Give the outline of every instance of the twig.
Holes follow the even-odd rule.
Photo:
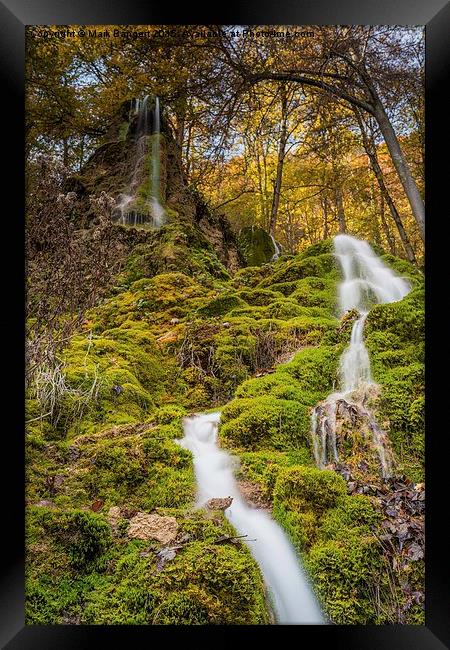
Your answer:
[[[237,539],[245,538],[249,535],[246,534],[244,535],[236,536],[224,537],[220,537],[215,540],[214,539],[214,544],[219,544],[223,543]],[[250,539],[246,541],[258,541],[255,539]]]

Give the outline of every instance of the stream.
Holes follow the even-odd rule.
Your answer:
[[[248,539],[244,540],[261,570],[268,592],[275,619],[278,624],[317,624],[326,622],[296,552],[281,527],[263,510],[249,506],[244,500],[234,477],[233,457],[218,447],[217,438],[220,413],[214,413],[197,415],[184,419],[184,437],[179,444],[192,452],[197,485],[197,506],[203,506],[210,498],[233,497],[232,505],[224,511],[226,516],[240,535],[246,535]]]
[[[204,506],[210,499],[232,497],[232,504],[224,512],[240,536],[245,535],[245,542],[259,566],[265,582],[276,624],[322,624],[326,621],[298,556],[284,531],[264,510],[252,507],[243,499],[234,476],[234,458],[218,446],[217,441],[220,412],[185,417],[184,424],[184,437],[178,443],[192,452],[197,486],[197,507]],[[349,344],[341,357],[339,370],[340,388],[315,408],[312,414],[313,449],[317,465],[324,468],[328,460],[338,461],[336,438],[336,418],[340,402],[351,399],[355,391],[363,391],[372,384],[370,361],[363,337],[364,323],[371,305],[398,301],[410,291],[409,284],[389,269],[373,251],[368,243],[346,235],[334,237],[334,251],[343,273],[343,279],[339,286],[339,304],[341,315],[352,309],[358,310],[358,316],[354,323]],[[371,413],[359,403],[359,410],[366,417],[373,436],[373,444],[378,453],[383,475],[389,475],[390,469],[389,455],[384,445],[384,432],[380,429]]]

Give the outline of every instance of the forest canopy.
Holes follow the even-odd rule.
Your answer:
[[[283,26],[83,26],[27,27],[27,138],[28,182],[33,184],[33,169],[40,155],[55,157],[72,173],[80,171],[93,151],[108,139],[108,127],[123,102],[149,93],[158,95],[181,152],[185,175],[190,186],[203,194],[210,208],[226,216],[235,230],[252,225],[264,226],[288,252],[295,252],[339,232],[349,232],[377,243],[391,252],[421,266],[423,259],[424,221],[424,40],[422,27],[372,26],[296,26],[294,39],[280,35],[294,28]]]

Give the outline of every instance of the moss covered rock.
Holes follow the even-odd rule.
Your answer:
[[[308,445],[309,421],[309,410],[307,406],[292,400],[277,399],[263,396],[264,397],[236,399],[225,407],[222,412],[222,423],[220,431],[221,438],[227,446],[242,447],[251,450],[264,448],[269,449],[275,449],[296,448]]]
[[[275,253],[275,246],[269,234],[263,228],[255,226],[244,228],[239,232],[238,242],[247,266],[259,266],[265,263],[270,262]]]

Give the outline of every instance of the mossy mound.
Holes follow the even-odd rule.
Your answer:
[[[368,497],[357,495],[349,497],[346,493],[346,484],[336,473],[311,467],[291,466],[280,471],[273,490],[274,516],[285,528],[302,555],[315,585],[317,594],[327,615],[335,624],[362,624],[391,622],[389,613],[384,616],[381,599],[386,610],[392,609],[391,595],[387,587],[387,574],[388,566],[383,555],[383,549],[378,540],[380,516]]]
[[[275,253],[275,246],[269,234],[263,228],[255,226],[244,228],[239,232],[238,242],[247,266],[258,266],[271,261]]]
[[[252,450],[261,449],[290,449],[302,447],[310,449],[310,417],[312,407],[331,391],[336,374],[341,345],[305,348],[296,354],[292,361],[278,367],[274,373],[245,381],[236,392],[236,397],[223,408],[220,429],[220,435],[226,445]]]
[[[215,278],[223,280],[229,280],[230,276],[226,268],[220,261],[212,245],[198,227],[186,220],[181,220],[179,216],[150,235],[146,242],[136,246],[127,261],[122,277],[122,281],[127,284],[142,278],[148,278],[165,272],[182,272],[201,282],[210,283]]]
[[[181,419],[182,411],[174,418],[170,414],[171,409],[163,407],[157,411],[147,424],[131,424],[119,425],[81,436],[70,442],[49,443],[41,439],[32,438],[27,441],[28,498],[33,504],[42,500],[50,500],[58,507],[90,507],[94,501],[100,501],[104,508],[115,505],[144,510],[150,510],[155,507],[174,507],[189,506],[195,497],[195,483],[190,453],[174,442],[182,436]]]
[[[331,279],[337,279],[339,275],[334,255],[330,252],[315,256],[306,256],[303,254],[296,256],[282,265],[280,264],[270,279],[264,279],[260,284],[261,287],[269,286],[269,284],[275,284],[286,283],[302,279],[313,276],[316,277],[328,277]]]
[[[222,410],[221,438],[226,446],[242,447],[251,450],[262,449],[279,449],[303,447],[308,444],[309,422],[309,414],[307,406],[292,400],[276,399],[272,397],[260,397],[247,399],[235,399]]]
[[[378,407],[381,420],[388,432],[399,462],[399,470],[417,482],[423,480],[425,439],[424,420],[424,336],[425,323],[423,287],[418,283],[417,287],[401,301],[386,305],[377,305],[370,311],[366,326],[366,344],[371,356],[374,377],[382,388]]]
[[[233,529],[223,517],[212,519],[199,512],[185,516],[174,510],[179,527],[179,549],[164,562],[159,559],[160,543],[151,541],[128,540],[126,533],[127,522],[112,536],[110,526],[103,515],[77,510],[58,510],[39,507],[29,510],[27,521],[27,541],[30,557],[27,568],[27,600],[26,619],[28,624],[80,623],[85,624],[219,624],[263,624],[268,622],[264,590],[261,577],[247,547],[241,544],[217,543],[221,538],[233,535]],[[55,591],[55,579],[59,587]]]

